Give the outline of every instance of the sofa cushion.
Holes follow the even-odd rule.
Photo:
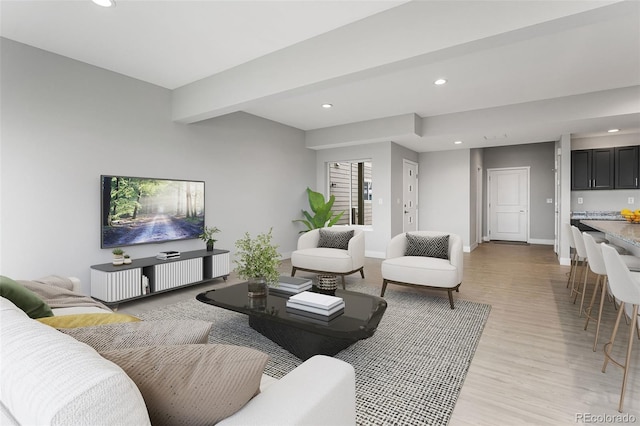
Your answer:
[[[30,318],[5,298],[0,298],[0,331],[2,368],[0,372],[0,393],[3,405],[21,425],[122,425],[127,424],[146,425],[150,424],[144,401],[137,387],[122,369],[102,357],[92,348]]]
[[[344,231],[331,231],[323,229],[319,229],[319,236],[318,247],[327,248],[332,248],[346,250],[348,249],[349,240],[354,236],[354,230]]]
[[[0,296],[1,296],[11,301],[31,318],[52,317],[53,313],[49,305],[45,302],[35,293],[19,284],[19,283],[5,276],[0,276]]]
[[[209,322],[197,320],[161,320],[159,321],[146,321],[110,324],[88,327],[61,329],[60,331],[73,337],[77,340],[87,344],[100,352],[137,347],[164,345],[197,344],[207,343],[212,324]]]
[[[413,235],[410,233],[406,233],[407,244],[405,256],[420,256],[447,259],[449,258],[448,254],[449,248],[449,235],[433,237]]]
[[[115,313],[106,313],[92,313],[54,316],[46,318],[39,318],[38,321],[50,326],[61,329],[84,327],[95,326],[103,324],[135,322],[141,321],[139,318],[127,314]]]
[[[121,366],[138,386],[146,402],[151,420],[153,425],[207,425],[214,424],[236,412],[258,393],[260,381],[268,356],[260,351],[245,347],[225,345],[183,345],[179,346],[158,346],[103,352],[103,356]]]

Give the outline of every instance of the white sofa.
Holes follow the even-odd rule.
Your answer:
[[[333,248],[319,247],[320,229],[313,229],[301,235],[298,240],[297,249],[291,254],[292,271],[291,276],[295,276],[297,270],[322,273],[328,273],[342,276],[342,286],[345,288],[345,276],[359,271],[363,279],[364,277],[365,243],[363,230],[357,227],[339,226],[323,228],[323,231],[334,232],[354,231],[353,237],[350,239],[346,250]]]
[[[91,347],[49,326],[30,318],[9,300],[0,297],[0,339],[2,368],[0,372],[0,425],[150,425],[148,412],[142,396],[135,384],[120,367],[104,358]],[[355,425],[355,375],[352,365],[330,357],[315,355],[278,381],[264,374],[260,386],[261,392],[236,413],[217,424],[226,425]],[[59,315],[69,310],[54,312]]]

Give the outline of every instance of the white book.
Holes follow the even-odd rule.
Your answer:
[[[319,308],[327,310],[344,303],[343,299],[339,297],[305,291],[289,298],[289,300],[299,304]]]
[[[343,310],[345,306],[344,302],[330,309],[320,308],[310,306],[301,304],[294,302],[292,302],[290,297],[286,304],[286,307],[296,309],[324,315],[329,315],[333,314],[338,311]]]

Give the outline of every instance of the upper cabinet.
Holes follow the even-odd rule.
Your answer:
[[[635,189],[640,188],[639,176],[640,172],[640,146],[627,146],[623,147],[615,147],[615,189]]]
[[[576,150],[572,152],[572,190],[605,189],[614,189],[614,148],[604,148],[602,149]]]
[[[607,189],[632,189],[639,188],[639,169],[640,165],[639,146],[627,146],[623,147],[580,150],[575,150],[571,152],[572,167],[571,172],[571,184],[572,190]]]

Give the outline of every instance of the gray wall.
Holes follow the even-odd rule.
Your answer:
[[[529,239],[535,242],[548,242],[553,243],[554,237],[554,203],[547,204],[546,199],[551,198],[555,203],[554,172],[555,163],[554,154],[554,142],[541,143],[489,148],[484,148],[484,166],[485,170],[493,168],[524,167],[530,167],[530,230]],[[487,236],[487,220],[486,199],[487,189],[485,175],[484,179],[483,214],[483,235]]]
[[[1,91],[2,96],[0,178],[0,273],[20,279],[36,278],[48,274],[74,275],[82,279],[85,293],[89,291],[90,265],[110,262],[111,252],[100,248],[100,174],[109,174],[201,180],[206,182],[206,223],[223,229],[216,247],[234,250],[234,243],[246,230],[253,234],[273,228],[276,242],[285,256],[295,249],[299,228],[292,222],[307,205],[305,188],[315,183],[315,152],[304,147],[304,135],[302,131],[243,113],[238,113],[192,125],[172,123],[170,110],[171,92],[165,89],[1,38]],[[202,241],[193,240],[155,245],[132,246],[126,249],[134,258],[152,256],[161,250],[173,249],[181,251],[204,248]]]

